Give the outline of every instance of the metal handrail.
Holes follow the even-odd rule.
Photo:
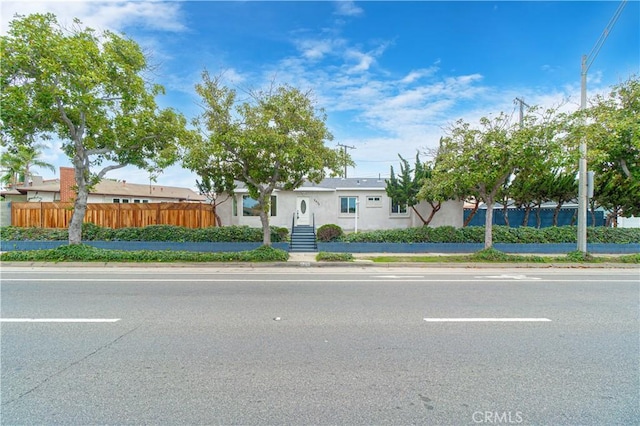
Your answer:
[[[295,226],[296,212],[294,212],[292,216],[292,221],[291,234],[293,234]]]
[[[312,213],[312,221],[314,240],[314,249],[318,250],[317,249],[317,238],[316,234],[315,217],[315,213]]]

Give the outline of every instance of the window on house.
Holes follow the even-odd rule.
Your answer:
[[[242,208],[243,212],[243,216],[259,216],[260,211],[258,201],[254,199],[247,195],[243,195],[243,204]],[[270,205],[270,216],[277,216],[277,197],[272,195]]]
[[[129,199],[123,198],[122,200],[121,198],[121,203],[129,203],[130,201]]]
[[[149,203],[149,200],[145,199],[144,200],[143,198],[142,203]]]
[[[343,214],[355,214],[356,210],[357,197],[340,197],[340,213]]]
[[[367,198],[366,207],[370,208],[375,207],[382,207],[382,197],[378,196],[368,196]]]
[[[134,199],[133,202],[135,203],[139,203],[142,201],[139,199]]]
[[[398,201],[392,200],[391,205],[391,214],[402,215],[406,215],[407,213],[407,206],[408,205],[399,203],[397,202]]]
[[[115,198],[111,201],[114,203],[119,203],[122,201],[118,198]]]

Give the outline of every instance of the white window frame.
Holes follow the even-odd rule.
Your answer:
[[[405,217],[409,216],[409,209],[408,205],[404,204],[397,203],[392,199],[390,199],[390,215],[393,217]],[[404,207],[404,211],[394,211],[394,205],[400,208],[397,210],[401,210],[403,206]]]
[[[341,216],[351,216],[351,217],[355,216],[356,210],[357,212],[358,200],[359,196],[340,196],[339,199],[339,212]],[[345,213],[342,208],[343,204],[343,199],[347,199],[347,210]],[[353,205],[352,207],[350,200],[353,199]],[[353,207],[353,211],[349,211],[352,209]]]
[[[383,205],[382,200],[382,196],[377,196],[373,195],[371,196],[367,196],[366,201],[366,207],[369,208],[381,208]]]

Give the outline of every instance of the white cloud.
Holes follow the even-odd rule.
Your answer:
[[[410,84],[415,82],[425,77],[430,76],[434,74],[439,70],[436,66],[432,66],[434,67],[429,68],[414,70],[410,71],[407,75],[400,80],[400,83],[406,84]]]
[[[186,28],[182,22],[180,2],[163,2],[89,1],[19,1],[3,1],[0,6],[2,14],[1,21],[3,35],[7,31],[9,22],[13,19],[15,14],[26,15],[37,13],[54,13],[62,25],[68,26],[73,23],[74,18],[78,18],[85,26],[100,30],[122,31],[129,27],[142,27],[146,29],[165,31],[184,31]]]
[[[343,0],[339,0],[335,2],[336,8],[335,14],[343,16],[358,16],[363,13],[363,9],[357,6],[354,1]]]

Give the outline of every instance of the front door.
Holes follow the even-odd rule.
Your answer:
[[[310,212],[309,197],[297,197],[296,225],[310,225]]]

